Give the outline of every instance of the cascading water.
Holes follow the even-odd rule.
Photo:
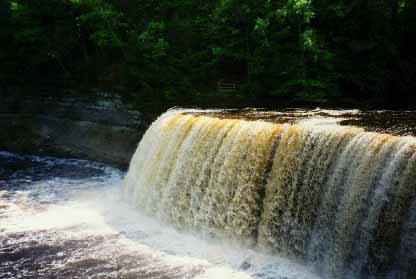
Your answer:
[[[311,124],[307,121],[296,124],[277,124],[260,121],[250,121],[235,119],[222,119],[197,112],[169,111],[157,119],[148,130],[141,141],[132,159],[128,173],[125,179],[124,196],[148,215],[155,216],[178,227],[200,232],[208,236],[236,241],[247,245],[301,260],[318,268],[322,274],[335,278],[416,278],[416,254],[413,249],[416,244],[416,139],[412,137],[400,137],[364,131],[359,128]]]

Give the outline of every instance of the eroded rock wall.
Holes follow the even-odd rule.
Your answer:
[[[38,97],[1,96],[0,105],[0,150],[32,154],[51,155],[62,157],[74,157],[114,164],[124,167],[128,166],[130,159],[150,121],[144,114],[134,109],[115,93],[97,92],[86,96],[72,95],[58,98],[48,96]]]

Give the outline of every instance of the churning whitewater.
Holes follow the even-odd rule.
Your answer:
[[[416,139],[412,137],[400,137],[364,131],[363,129],[303,121],[296,124],[277,124],[258,121],[219,118],[190,111],[172,110],[159,117],[146,132],[133,157],[125,180],[124,196],[144,213],[174,225],[178,228],[190,230],[215,239],[224,239],[249,247],[299,260],[316,268],[319,273],[334,278],[414,278],[416,274]]]
[[[188,232],[182,232],[146,216],[126,203],[122,197],[122,184],[124,173],[110,166],[81,160],[65,159],[19,155],[0,151],[0,279],[29,278],[101,278],[170,279],[281,279],[321,279],[308,268],[296,262],[277,256],[260,253],[252,249],[230,245],[226,240],[207,241]]]

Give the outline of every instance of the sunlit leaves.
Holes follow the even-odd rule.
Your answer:
[[[287,21],[297,24],[306,24],[310,22],[314,15],[314,12],[311,4],[311,0],[288,0],[278,8],[275,12],[277,18],[284,22]]]
[[[167,51],[169,47],[169,43],[165,40],[165,26],[164,22],[158,21],[151,21],[148,25],[145,31],[140,34],[137,41],[137,47],[143,51],[144,58],[153,59],[157,59],[167,55]]]
[[[114,9],[111,5],[101,0],[77,0],[76,4],[86,9],[86,12],[77,17],[77,23],[80,28],[87,28],[92,31],[90,37],[96,44],[96,45],[102,48],[120,48],[124,46],[124,42],[122,36],[122,32],[127,26],[125,22],[123,13]]]

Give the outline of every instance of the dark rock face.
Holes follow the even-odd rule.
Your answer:
[[[86,96],[70,96],[62,98],[43,97],[21,98],[10,96],[2,97],[0,101],[0,150],[34,154],[81,158],[127,167],[134,151],[149,123],[144,114],[134,110],[116,94],[100,92]]]

